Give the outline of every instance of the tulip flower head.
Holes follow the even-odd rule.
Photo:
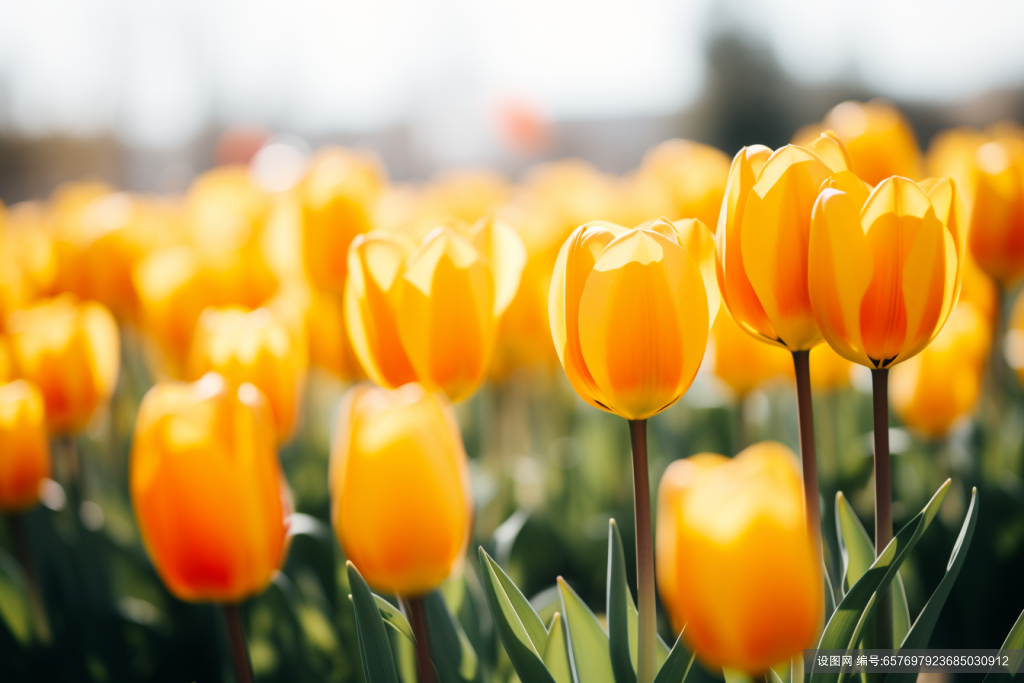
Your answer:
[[[35,505],[39,498],[39,488],[42,481],[50,476],[51,467],[48,438],[46,429],[43,396],[35,386],[24,380],[18,380],[5,384],[0,383],[0,511],[9,512],[25,510]]]
[[[677,551],[678,536],[677,529],[678,510],[701,476],[728,460],[723,456],[711,453],[700,453],[685,459],[673,461],[663,474],[658,491],[656,546],[656,566],[658,587],[662,602],[666,606],[673,621],[673,628],[678,634],[686,624],[677,619],[681,613],[676,589],[677,583],[677,563],[686,559],[680,557]]]
[[[938,334],[959,296],[964,248],[964,209],[954,182],[949,178],[918,183],[899,177],[889,178],[873,189],[854,177],[848,176],[831,180],[814,205],[810,241],[811,265],[809,276],[812,308],[825,338],[839,354],[852,361],[873,369],[886,368],[915,356]]]
[[[743,148],[734,158],[716,236],[718,251],[718,279],[724,303],[741,327],[758,338],[793,351],[810,350],[823,339],[810,307],[808,287],[808,246],[811,210],[822,183],[839,172],[848,175],[849,160],[841,141],[827,131],[806,147],[789,145],[773,152],[761,145]]]
[[[308,362],[305,336],[302,327],[288,325],[281,314],[264,307],[254,310],[230,307],[226,308],[208,308],[201,315],[192,348],[190,362],[192,378],[198,378],[209,372],[215,372],[235,386],[249,381],[266,396],[273,415],[279,441],[286,441],[293,432],[298,421]]]
[[[682,637],[701,660],[709,666],[738,669],[754,676],[764,673],[772,664],[786,660],[811,646],[823,616],[822,571],[804,521],[802,482],[795,455],[780,443],[766,442],[753,445],[735,457],[699,474],[675,507],[676,565],[673,602],[666,602],[676,624],[687,624]]]
[[[342,405],[331,457],[330,478],[333,526],[347,557],[352,561],[369,584],[377,590],[414,598],[432,591],[461,566],[469,538],[473,515],[467,463],[462,441],[451,407],[441,393],[432,393],[419,384],[409,384],[393,391],[364,384],[351,389]]]
[[[84,428],[96,410],[109,400],[116,386],[120,363],[120,347],[117,325],[111,313],[98,302],[78,302],[73,295],[67,294],[40,302],[11,314],[7,322],[14,362],[20,376],[32,382],[43,393],[48,429],[58,433],[74,432]]]
[[[130,469],[130,485],[133,507],[149,556],[164,583],[175,597],[192,602],[237,603],[264,590],[282,565],[288,548],[288,517],[291,513],[290,495],[278,461],[272,415],[263,394],[251,384],[230,385],[213,372],[194,383],[159,383],[143,399],[136,423]]]
[[[670,217],[676,220],[686,217],[696,217],[712,230],[716,228],[729,173],[729,158],[716,148],[686,140],[672,139],[655,146],[646,153],[638,174],[646,182],[653,183],[665,193],[671,206]]]
[[[522,242],[513,229],[501,221],[484,219],[466,235],[451,227],[440,227],[427,234],[418,248],[411,248],[403,236],[380,232],[357,236],[349,249],[350,276],[346,285],[345,304],[346,323],[353,348],[368,376],[382,386],[394,388],[413,380],[446,393],[453,402],[468,398],[484,380],[495,345],[499,320],[516,294],[526,257]]]
[[[982,269],[1005,288],[1024,274],[1024,139],[1015,137],[1001,137],[977,147],[974,159],[974,196],[968,233],[972,255]]]
[[[698,245],[710,243],[710,232],[697,220],[674,224],[662,218],[630,230],[614,224],[596,221],[577,228],[561,248],[550,287],[549,316],[552,336],[563,368],[578,395],[592,405],[630,420],[643,420],[665,409],[679,399],[690,386],[706,350],[710,318],[709,289],[701,273],[710,276],[710,265],[698,261],[703,251],[706,262],[714,256]]]
[[[788,371],[792,371],[792,359],[784,350],[776,346],[762,343],[743,330],[735,321],[729,312],[723,308],[718,314],[711,332],[712,345],[714,350],[714,375],[731,389],[737,398],[742,398],[765,382]]]

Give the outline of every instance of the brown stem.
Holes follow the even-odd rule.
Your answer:
[[[422,596],[412,598],[402,598],[415,638],[418,675],[419,683],[437,683],[437,674],[429,653],[429,646],[424,605]]]
[[[655,579],[647,448],[646,420],[629,420],[632,451],[637,559],[638,607],[638,638],[637,683],[652,683],[655,674],[656,636],[656,616]]]
[[[820,565],[823,561],[822,556],[819,491],[817,469],[817,461],[814,430],[812,397],[809,364],[809,350],[792,352],[795,373],[797,394],[799,435],[805,500],[806,523],[814,545],[815,554]]]
[[[874,437],[875,526],[875,550],[877,558],[893,538],[890,453],[889,448],[888,395],[888,368],[872,370]],[[891,594],[889,590],[880,595],[876,611],[876,623],[877,647],[890,648],[892,641],[892,607]]]
[[[252,683],[253,678],[246,645],[240,619],[237,604],[224,604],[223,609],[228,631],[232,660],[237,683]]]
[[[16,552],[25,574],[27,590],[36,633],[40,640],[44,643],[49,643],[51,635],[48,622],[39,587],[27,534],[24,525],[24,520],[22,514],[11,514],[9,518],[10,526],[14,540]]]

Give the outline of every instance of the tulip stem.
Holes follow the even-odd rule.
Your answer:
[[[224,604],[223,609],[228,631],[232,660],[237,683],[252,683],[253,679],[252,672],[237,605],[233,604]]]
[[[419,683],[437,683],[437,677],[436,670],[430,657],[423,597],[401,598],[411,625],[415,637],[418,678]]]
[[[809,350],[792,352],[797,392],[798,422],[805,502],[806,524],[814,545],[814,549],[819,565],[823,566],[818,478],[809,364]]]
[[[877,558],[893,538],[893,534],[890,454],[889,447],[888,389],[888,368],[872,369],[874,445],[875,523],[875,552]],[[883,648],[892,647],[892,604],[890,591],[886,590],[879,598],[876,610],[876,647]]]
[[[656,615],[655,578],[647,447],[646,420],[630,420],[630,428],[634,490],[636,546],[637,550],[638,634],[637,683],[652,683],[655,674],[656,640]]]
[[[18,559],[22,566],[25,576],[26,586],[36,634],[42,643],[50,643],[50,630],[38,583],[32,558],[32,554],[24,524],[24,520],[22,514],[12,514],[8,517]]]

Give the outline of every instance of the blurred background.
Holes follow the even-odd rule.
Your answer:
[[[843,101],[885,98],[905,115],[923,152],[943,128],[1024,120],[1024,4],[1011,0],[814,2],[810,0],[657,2],[543,1],[240,2],[217,0],[165,2],[0,0],[0,198],[22,221],[62,183],[92,179],[158,198],[181,196],[201,174],[218,165],[243,164],[262,191],[277,196],[297,188],[317,150],[335,144],[369,153],[390,180],[391,213],[409,210],[402,192],[421,192],[472,222],[484,207],[532,192],[604,187],[593,178],[632,177],[652,146],[680,137],[718,148],[730,159],[743,144],[781,146]],[[596,612],[603,611],[608,518],[617,518],[632,557],[632,509],[626,423],[579,403],[548,348],[535,365],[499,350],[491,381],[458,411],[474,473],[477,536],[540,608],[550,603],[554,576],[564,575]],[[149,566],[134,527],[124,481],[134,410],[156,374],[128,332],[118,389],[108,413],[77,441],[102,513],[83,529],[58,496],[29,515],[56,640],[68,647],[67,663],[49,668],[53,680],[229,680],[226,646],[214,608],[185,605],[167,595]],[[1004,410],[998,448],[968,411],[936,434],[895,421],[892,433],[896,528],[915,514],[947,475],[956,479],[936,532],[929,532],[902,571],[912,616],[918,612],[942,576],[974,484],[981,488],[981,516],[970,554],[933,637],[933,647],[998,647],[1024,605],[1024,487],[1020,484],[1024,407],[1018,381],[1003,364]],[[335,405],[352,376],[312,369],[300,431],[282,450],[282,461],[307,525],[295,541],[282,579],[244,610],[254,666],[259,680],[360,680],[343,560],[326,527],[328,504],[324,474]],[[784,364],[739,355],[743,378],[715,366],[716,354],[731,354],[722,329],[686,399],[652,421],[652,477],[658,477],[671,460],[708,450],[732,455],[749,442],[770,437],[797,447],[795,399]],[[867,529],[872,529],[870,378],[841,363],[818,389],[815,405],[830,573],[840,581],[831,503],[843,489]],[[483,658],[509,677],[472,576],[451,592],[451,604]],[[46,649],[21,646],[15,634],[0,630],[0,654],[12,654],[16,672],[46,659]],[[543,180],[537,163],[578,157],[592,166],[569,166]],[[564,229],[596,216],[561,206]],[[1014,301],[1013,290],[995,305],[1005,319]],[[311,354],[321,331],[310,327]]]

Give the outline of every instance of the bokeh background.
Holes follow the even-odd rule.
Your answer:
[[[394,183],[413,187],[469,169],[489,169],[481,190],[506,192],[537,163],[575,156],[604,173],[620,175],[639,166],[647,149],[668,138],[685,138],[712,145],[730,157],[744,144],[782,145],[841,101],[887,98],[908,117],[923,151],[944,127],[1024,120],[1024,4],[1012,0],[907,2],[705,1],[685,2],[425,2],[41,1],[0,0],[0,200],[9,205],[46,198],[60,183],[94,178],[137,193],[181,194],[200,173],[221,163],[246,163],[267,191],[287,191],[300,181],[312,152],[330,143],[374,152]],[[541,595],[563,574],[596,611],[603,611],[607,520],[614,516],[632,546],[632,508],[626,424],[582,405],[558,370],[518,369],[489,383],[458,411],[473,466],[477,541],[492,550],[527,595]],[[161,588],[140,546],[125,491],[126,463],[134,406],[153,378],[141,356],[128,348],[111,412],[78,441],[103,507],[95,529],[82,531],[67,509],[39,508],[31,519],[47,601],[55,605],[67,661],[51,665],[52,680],[213,680],[227,675],[226,642],[215,610],[178,603]],[[980,486],[981,514],[970,555],[936,629],[933,647],[997,647],[1024,606],[1024,488],[1021,483],[1022,397],[1015,378],[1007,375],[1006,456],[986,469],[980,431],[966,419],[946,439],[924,439],[895,424],[892,434],[896,527],[913,516],[947,475],[955,480],[938,529],[925,537],[902,572],[912,615],[918,612],[943,573],[972,485]],[[334,541],[315,530],[295,540],[282,584],[247,605],[245,618],[258,679],[359,681],[354,635]],[[734,454],[743,442],[772,437],[797,448],[795,398],[787,375],[759,386],[740,400],[710,371],[713,357],[681,404],[652,420],[652,476],[658,477],[671,460],[705,450]],[[836,490],[844,490],[867,529],[872,529],[870,378],[854,373],[815,401],[826,526]],[[299,508],[312,521],[327,522],[326,463],[333,411],[346,383],[315,370],[309,383],[303,427],[281,456]],[[0,633],[0,664],[21,672],[31,658],[7,631]],[[485,615],[477,631],[481,652],[494,646]]]

